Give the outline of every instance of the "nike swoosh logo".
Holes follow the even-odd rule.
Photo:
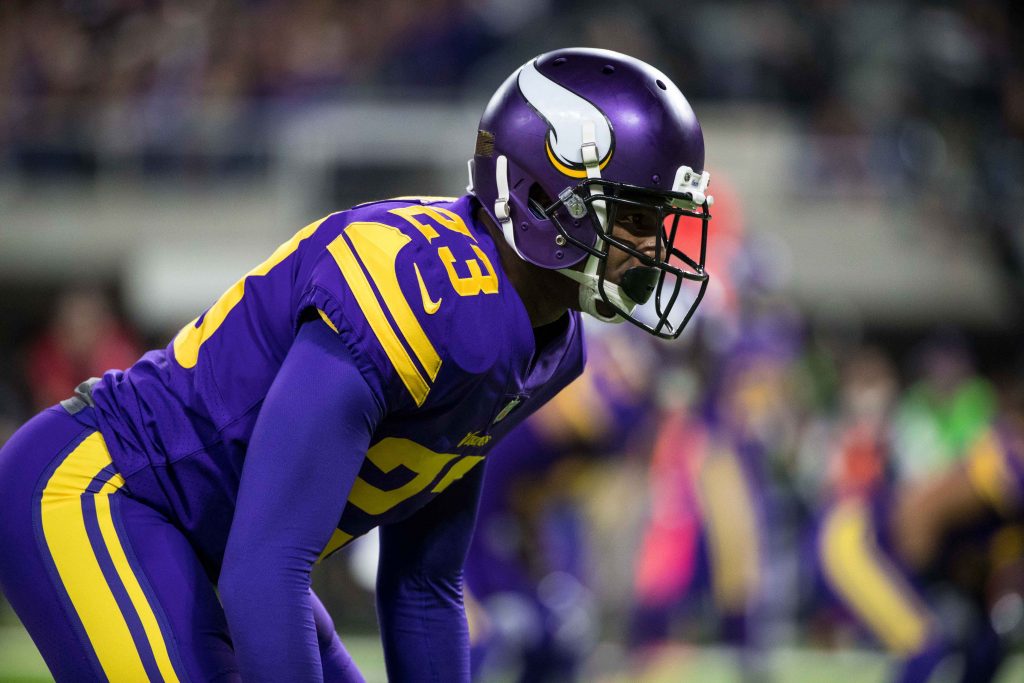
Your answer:
[[[428,315],[432,315],[437,312],[443,299],[439,298],[433,302],[430,297],[422,276],[417,264],[413,264],[420,290],[423,306],[425,311]]]

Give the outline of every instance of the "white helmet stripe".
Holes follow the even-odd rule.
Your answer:
[[[582,168],[583,162],[581,151],[582,143],[582,125],[586,119],[595,123],[595,137],[599,159],[605,160],[612,148],[612,132],[608,121],[604,114],[590,102],[546,77],[538,71],[534,62],[530,61],[521,68],[518,77],[518,85],[527,102],[544,118],[549,127],[548,140],[549,148],[559,161],[568,166]]]

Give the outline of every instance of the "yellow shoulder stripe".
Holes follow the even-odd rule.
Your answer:
[[[178,333],[173,342],[175,360],[184,368],[192,368],[197,364],[200,347],[219,329],[233,308],[240,302],[243,297],[246,280],[251,277],[266,276],[271,269],[297,250],[301,242],[312,235],[328,216],[326,216],[297,232],[292,238],[277,248],[270,257],[245,274],[208,309],[197,328],[198,317],[187,325]]]
[[[967,475],[976,493],[998,512],[1008,514],[1012,509],[1008,484],[1012,479],[1012,475],[1004,458],[1004,453],[993,431],[989,429],[984,432],[971,447],[966,464]]]
[[[423,404],[430,389],[429,382],[435,380],[441,365],[441,358],[427,337],[402,292],[395,269],[397,254],[411,239],[396,228],[379,223],[356,222],[350,225],[328,247],[370,326],[405,386],[418,406]],[[426,378],[416,365],[398,334],[404,338],[426,373]],[[395,321],[394,328],[385,313],[385,307]],[[349,247],[346,237],[351,240],[353,246]],[[381,299],[373,290],[375,284]],[[363,266],[370,277],[364,275]]]
[[[436,378],[441,364],[441,359],[416,318],[401,288],[396,271],[396,259],[399,250],[412,240],[398,229],[384,224],[359,222],[349,225],[345,231],[366,269],[380,293],[386,307],[394,319],[400,332],[404,337],[432,381]]]

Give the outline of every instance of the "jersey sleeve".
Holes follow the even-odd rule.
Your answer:
[[[438,311],[442,284],[438,279],[436,260],[409,231],[380,221],[344,221],[343,214],[336,219],[345,223],[327,236],[336,234],[318,254],[300,307],[306,316],[312,308],[340,336],[370,382],[388,398],[390,406],[421,407],[431,392],[441,368],[449,338],[446,327],[447,311]]]

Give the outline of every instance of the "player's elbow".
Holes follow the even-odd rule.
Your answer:
[[[423,571],[380,572],[378,576],[377,592],[379,598],[401,602],[415,602],[443,607],[455,607],[461,609],[463,605],[463,583],[461,567],[458,571],[441,571],[437,572]]]
[[[257,542],[233,543],[229,541],[224,557],[217,585],[221,601],[226,613],[234,612],[251,614],[265,611],[271,601],[268,596],[277,596],[282,600],[297,604],[308,601],[312,563],[316,555],[304,550],[283,545]]]
[[[226,615],[230,621],[233,617],[242,615],[254,607],[260,593],[259,578],[253,569],[240,562],[225,562],[219,577],[217,586],[220,599]]]
[[[265,600],[266,596],[280,593],[284,588],[279,572],[266,564],[262,564],[241,558],[224,562],[217,584],[219,596],[225,612],[228,616],[252,614],[259,611],[261,600]]]

